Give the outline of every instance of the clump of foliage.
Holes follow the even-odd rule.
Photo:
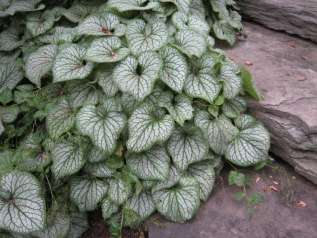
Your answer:
[[[25,0],[0,0],[0,104],[0,228],[4,230],[1,236],[14,237],[79,237],[87,228],[86,212],[101,207],[104,219],[113,227],[136,226],[156,211],[172,221],[183,222],[193,218],[202,201],[207,200],[213,188],[216,170],[220,169],[223,159],[239,166],[250,166],[268,158],[269,135],[263,126],[252,117],[245,114],[246,103],[242,97],[252,89],[249,80],[244,84],[239,67],[224,55],[222,51],[213,48],[214,35],[233,44],[234,29],[241,29],[240,17],[233,9],[233,1],[163,0],[55,1]]]

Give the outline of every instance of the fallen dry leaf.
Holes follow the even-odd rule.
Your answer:
[[[297,201],[296,203],[296,207],[299,208],[305,208],[307,205],[305,202],[300,200],[301,201]]]
[[[257,183],[261,180],[260,176],[259,178],[258,176],[255,181]]]
[[[296,46],[295,42],[291,42],[287,45],[292,48],[296,48]]]
[[[253,64],[252,62],[247,60],[246,62],[245,60],[245,65],[250,66],[254,65]]]
[[[270,188],[270,190],[275,192],[279,192],[279,189],[273,185],[272,185],[268,187]]]
[[[280,184],[276,181],[273,181],[273,184],[278,185]]]

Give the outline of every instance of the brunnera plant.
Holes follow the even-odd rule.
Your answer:
[[[201,203],[207,200],[213,188],[216,174],[225,159],[238,166],[250,166],[267,159],[269,146],[269,135],[265,128],[251,116],[245,114],[246,103],[243,97],[246,93],[256,95],[248,77],[244,80],[246,72],[225,56],[222,51],[213,47],[215,36],[233,44],[235,30],[241,29],[240,17],[234,9],[234,1],[216,0],[207,1],[193,0],[138,0],[74,1],[6,0],[0,2],[0,63],[0,225],[2,237],[80,237],[88,226],[86,213],[101,207],[104,220],[112,224],[135,227],[156,211],[172,221],[183,222],[193,218]]]

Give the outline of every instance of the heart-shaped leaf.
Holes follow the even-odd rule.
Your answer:
[[[87,214],[82,212],[72,212],[70,215],[71,221],[69,230],[67,236],[67,238],[78,238],[82,236],[82,235],[89,227],[87,216]]]
[[[198,33],[192,30],[186,29],[177,32],[175,36],[176,44],[180,50],[184,53],[189,57],[197,56],[198,58],[201,57],[206,50],[207,46],[207,43],[205,37]]]
[[[119,18],[115,15],[111,13],[106,12],[100,15],[91,16],[87,17],[84,21],[79,24],[78,29],[78,34],[83,35],[109,36],[114,35],[120,36],[124,35],[124,32],[121,32],[118,34],[115,33],[116,28],[120,27],[120,23]]]
[[[51,168],[53,173],[54,174],[56,178],[60,178],[71,175],[77,172],[83,167],[85,163],[84,154],[84,148],[78,144],[77,143],[69,142],[58,143],[53,149],[52,152],[52,156],[53,164]]]
[[[19,35],[19,30],[14,26],[12,26],[6,30],[2,31],[0,34],[0,51],[10,51],[14,50],[22,45],[25,42],[22,40],[20,40]]]
[[[68,131],[74,126],[75,120],[75,113],[72,108],[70,104],[67,100],[63,99],[62,99],[48,115],[46,119],[46,126],[49,134],[52,139],[57,139],[63,134]]]
[[[132,227],[139,224],[147,218],[155,211],[155,207],[151,194],[144,192],[140,193],[142,194],[136,195],[135,195],[129,199],[128,200],[125,204],[123,210],[126,214],[131,212],[129,211],[133,211],[132,216],[125,216],[125,225]]]
[[[132,11],[139,11],[150,10],[157,7],[158,5],[159,4],[153,1],[143,0],[109,0],[108,3],[107,3],[110,8],[114,8],[118,10],[119,12]]]
[[[120,38],[116,37],[111,37],[107,38],[102,38],[94,40],[91,45],[87,50],[86,59],[93,62],[103,63],[110,62],[115,62],[120,61],[126,57],[129,53],[129,49],[121,46],[121,42]]]
[[[53,66],[53,70],[54,82],[59,82],[66,81],[74,79],[84,79],[89,75],[93,68],[93,63],[89,62],[85,62],[86,49],[78,45],[71,45],[60,52],[56,57],[55,62]]]
[[[222,115],[220,117],[215,119],[211,121],[210,122],[207,129],[209,145],[214,152],[220,155],[223,155],[226,151],[227,148],[229,144],[234,138],[237,134],[238,133],[238,129],[233,125],[229,119]]]
[[[205,161],[198,162],[190,165],[188,169],[188,174],[195,178],[198,182],[200,187],[200,199],[204,201],[207,201],[213,188],[215,181],[215,172],[212,163],[208,160],[203,160]]]
[[[182,177],[176,186],[169,189],[165,189],[157,191],[153,193],[153,199],[156,207],[159,212],[160,213],[170,220],[176,222],[183,222],[191,219],[195,214],[199,207],[200,203],[200,190],[198,182],[194,178],[186,177]]]
[[[47,74],[48,73],[49,73],[52,68],[53,64],[54,61],[58,51],[58,47],[55,45],[49,45],[41,47],[29,56],[26,62],[25,66],[26,76],[31,82],[35,84],[39,87],[41,86],[41,78]]]
[[[68,100],[71,104],[72,107],[76,109],[77,108],[87,105],[95,105],[99,103],[102,93],[101,91],[97,89],[89,83],[84,83],[72,82],[68,85],[69,91]]]
[[[171,156],[174,163],[177,168],[182,171],[186,170],[189,164],[202,160],[206,154],[208,150],[208,146],[204,138],[202,133],[199,129],[193,128],[186,128],[183,130],[178,128],[174,131],[169,140],[167,145],[168,151]]]
[[[143,52],[148,51],[153,51],[157,50],[161,48],[167,44],[168,37],[168,33],[166,25],[163,22],[159,21],[146,23],[145,21],[140,19],[130,21],[127,27],[126,37],[130,48],[133,54],[138,55]]]
[[[236,34],[234,28],[228,24],[225,20],[220,20],[222,21],[216,21],[213,25],[213,30],[217,38],[223,40],[227,41],[230,45],[233,45],[236,39]]]
[[[176,12],[175,14],[174,12],[172,19],[173,23],[177,29],[182,30],[187,29],[192,30],[200,34],[204,35],[208,35],[210,28],[207,22],[202,18],[198,16],[194,15],[190,15],[180,12]]]
[[[232,140],[227,149],[225,155],[228,160],[233,163],[240,166],[248,166],[253,165],[259,162],[268,158],[268,152],[270,145],[270,137],[268,132],[260,123],[256,122],[252,123],[248,122],[248,123],[244,122],[244,123],[239,122],[235,124],[245,125],[239,129],[241,129],[237,136]],[[242,118],[246,116],[241,116],[243,117],[236,120],[247,120]]]
[[[108,99],[98,106],[90,105],[85,106],[78,112],[77,117],[77,125],[80,131],[85,135],[89,136],[95,145],[106,152],[110,154],[114,151],[118,138],[126,123],[126,119],[125,115],[121,112],[121,108],[115,100],[116,99]]]
[[[167,153],[165,148],[160,146],[156,146],[145,152],[137,154],[130,154],[126,160],[129,169],[141,179],[146,180],[163,180],[167,178],[169,174],[170,166],[170,159]]]
[[[13,0],[5,11],[0,11],[0,17],[4,17],[10,15],[12,16],[13,15],[18,12],[29,12],[41,10],[46,6],[43,4],[38,4],[42,1],[40,0]]]
[[[241,90],[242,88],[242,80],[239,75],[238,76],[235,68],[234,65],[228,63],[224,63],[224,64],[221,69],[221,72],[220,77],[223,82],[223,93],[226,98],[231,99],[237,96]]]
[[[113,202],[107,197],[104,199],[103,200],[101,206],[102,211],[102,215],[105,220],[110,218],[112,215],[113,214],[117,212],[119,208],[117,204]]]
[[[26,23],[26,27],[27,29],[34,37],[42,34],[46,32],[51,29],[54,25],[55,21],[59,19],[59,18],[56,19],[55,13],[56,13],[54,9],[53,10],[49,10],[42,12],[38,12],[28,15],[27,16]]]
[[[108,97],[112,97],[116,95],[119,90],[113,79],[112,73],[112,69],[104,69],[103,67],[103,69],[96,72],[96,80],[98,81],[98,85],[103,89],[104,94]]]
[[[21,68],[18,64],[14,63],[1,63],[0,66],[0,92],[1,94],[4,90],[9,89],[9,90],[14,89],[17,84],[23,79],[23,73]]]
[[[5,175],[0,178],[0,191],[2,192],[0,198],[0,228],[20,233],[26,233],[43,229],[45,222],[45,204],[39,182],[30,174],[22,172],[14,171]]]
[[[203,99],[211,103],[215,100],[219,93],[221,89],[220,83],[213,77],[211,75],[203,73],[200,73],[196,75],[192,72],[187,78],[185,84],[185,91],[189,96]]]
[[[226,100],[222,107],[223,114],[229,118],[234,118],[232,119],[239,117],[242,113],[246,111],[247,107],[246,101],[242,98],[241,97],[237,97],[235,98],[230,100]]]
[[[192,0],[160,0],[160,2],[169,2],[175,4],[178,9],[178,11],[185,13],[188,13],[190,9],[190,6],[192,2],[195,2],[195,0],[194,1]]]
[[[96,209],[98,204],[102,199],[107,192],[108,188],[108,184],[105,181],[97,179],[83,178],[74,178],[71,182],[71,186],[70,197],[73,202],[77,205],[80,211],[92,211]]]
[[[73,41],[77,35],[77,28],[61,27],[57,26],[47,33],[38,37],[38,39],[41,43],[52,44],[58,44],[69,43],[73,42]]]
[[[69,20],[70,21],[76,23],[78,23],[82,21],[89,15],[92,10],[92,9],[90,6],[75,2],[71,7],[67,9],[62,12],[63,16]]]
[[[167,109],[169,113],[176,122],[181,126],[183,126],[185,122],[193,118],[193,112],[194,110],[192,106],[192,101],[190,98],[183,94],[177,95],[174,99],[172,94],[166,94],[166,97],[164,101],[167,101],[163,104],[159,106],[161,106]]]
[[[17,118],[19,113],[20,113],[20,109],[19,106],[15,105],[10,105],[12,106],[8,106],[4,107],[0,106],[0,120],[1,120],[5,123],[10,123],[14,122]]]
[[[186,61],[186,59],[177,49],[170,47],[165,47],[159,51],[161,57],[163,62],[161,71],[160,72],[160,79],[167,85],[172,89],[177,92],[181,92],[183,88],[185,80],[187,76],[188,69],[188,65]]]
[[[128,198],[130,195],[132,191],[132,189],[131,184],[124,180],[120,178],[109,179],[109,187],[108,196],[111,200],[113,202],[119,205],[123,204]]]
[[[126,59],[116,66],[113,72],[113,79],[116,83],[121,91],[132,95],[138,100],[142,100],[151,93],[155,82],[159,75],[161,64],[160,57],[156,53],[152,52],[147,52],[142,54],[137,58],[129,55]]]
[[[128,150],[135,152],[140,152],[148,149],[154,145],[154,144],[163,142],[167,140],[170,136],[173,130],[174,126],[174,122],[170,115],[166,115],[164,111],[156,109],[147,105],[143,105],[134,111],[132,115],[129,120],[129,139],[127,145]]]
[[[115,172],[115,170],[114,170],[108,166],[106,161],[100,161],[102,162],[90,163],[85,166],[85,172],[91,175],[92,176],[102,178],[110,178]]]

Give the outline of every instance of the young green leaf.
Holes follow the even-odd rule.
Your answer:
[[[4,63],[0,64],[0,93],[1,93],[5,90],[9,90],[14,89],[19,82],[23,79],[23,75],[21,67],[16,63]]]
[[[128,198],[131,195],[132,191],[132,187],[130,183],[120,178],[114,178],[109,180],[109,185],[108,196],[111,200],[113,202],[119,205],[123,204]]]
[[[261,101],[263,98],[263,96],[259,93],[254,84],[252,76],[248,70],[245,67],[241,66],[240,69],[240,75],[242,79],[243,90],[244,90],[246,94],[250,96],[254,99],[258,101]]]
[[[115,213],[119,210],[119,208],[117,204],[113,202],[107,197],[104,199],[103,200],[101,206],[102,211],[102,215],[105,220],[108,219]]]

